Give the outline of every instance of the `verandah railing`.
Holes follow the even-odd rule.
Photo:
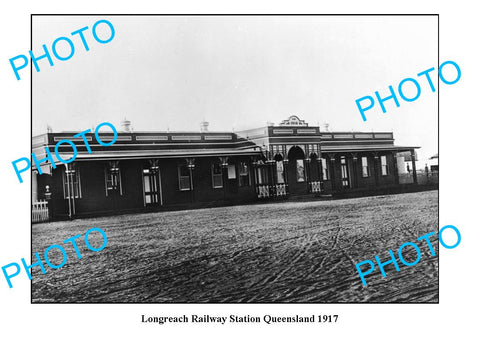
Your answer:
[[[257,197],[260,198],[281,197],[283,197],[287,195],[287,185],[285,184],[277,184],[275,185],[257,185]]]

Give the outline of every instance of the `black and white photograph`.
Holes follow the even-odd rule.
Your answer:
[[[104,16],[32,15],[32,20],[32,52],[40,52],[46,43],[54,65],[45,58],[38,60],[39,72],[32,68],[32,151],[37,161],[32,160],[32,256],[54,242],[64,247],[49,249],[47,273],[32,267],[32,303],[439,303],[439,272],[437,236],[432,236],[429,244],[416,239],[438,229],[439,152],[438,147],[438,94],[433,93],[421,72],[438,65],[438,16],[340,16],[130,15]],[[412,83],[398,91],[399,82],[413,76],[422,84],[419,98],[412,102]],[[363,120],[355,101],[370,95],[374,105]],[[417,242],[418,248],[402,246],[405,242]],[[47,147],[54,161],[41,161],[48,158]]]
[[[478,15],[473,2],[437,0],[390,2],[376,0],[331,2],[267,0],[93,1],[27,1],[0,3],[0,83],[3,130],[0,142],[2,229],[0,236],[0,347],[10,348],[194,348],[223,349],[268,348],[405,348],[473,348],[476,344],[478,297],[476,259],[480,239],[477,222],[475,174],[479,172],[476,118],[480,47],[476,43]]]

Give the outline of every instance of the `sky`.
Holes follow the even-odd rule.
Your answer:
[[[43,43],[51,50],[53,41],[60,36],[70,37],[76,48],[71,60],[60,61],[53,57],[54,66],[50,66],[45,58],[39,61],[40,72],[32,72],[32,135],[45,133],[48,125],[55,131],[82,131],[107,121],[119,127],[124,118],[131,121],[134,131],[199,131],[201,120],[209,121],[209,131],[232,131],[264,126],[269,122],[277,124],[291,115],[297,115],[312,126],[328,123],[330,131],[393,131],[396,145],[422,147],[417,151],[421,160],[438,152],[438,92],[433,93],[425,79],[417,77],[418,73],[433,67],[432,79],[437,90],[449,86],[437,83],[438,51],[437,16],[87,16],[33,16],[33,53],[41,56]],[[388,112],[382,113],[378,103],[366,113],[367,121],[363,121],[355,103],[359,98],[379,92],[382,97],[387,97],[389,84],[397,91],[400,107],[396,107],[392,100],[384,102]],[[104,44],[96,42],[92,35],[92,24],[101,19],[108,19],[116,29],[112,42]],[[404,78],[416,78],[421,87],[420,97],[414,102],[405,102],[398,94],[398,85]],[[69,33],[86,26],[90,28],[84,32],[90,51],[85,51],[79,37]],[[109,38],[108,26],[98,25],[98,37]],[[56,48],[60,54],[68,55],[68,46],[61,42]],[[410,84],[405,84],[404,93],[408,96],[416,95]]]

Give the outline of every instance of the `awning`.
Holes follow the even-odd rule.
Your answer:
[[[192,149],[144,150],[134,150],[130,151],[126,150],[118,151],[94,151],[90,154],[86,153],[78,153],[75,161],[95,161],[116,159],[116,160],[139,159],[166,158],[178,158],[224,156],[249,156],[262,155],[260,149],[256,150],[250,149],[221,149]],[[59,153],[63,159],[68,159],[72,157],[73,153]],[[61,162],[56,161],[56,165]]]
[[[396,151],[394,152],[408,151],[420,148],[419,146],[405,146],[383,145],[346,145],[342,146],[334,145],[325,145],[321,147],[321,153],[330,153],[353,152],[378,151]]]

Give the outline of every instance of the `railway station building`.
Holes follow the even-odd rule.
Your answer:
[[[93,152],[88,152],[81,138],[72,138],[77,132],[46,133],[32,138],[32,151],[39,159],[45,157],[45,146],[52,150],[60,140],[68,139],[75,143],[78,152],[76,160],[70,164],[56,163],[56,169],[48,163],[42,163],[42,175],[34,168],[32,174],[32,201],[47,200],[50,219],[59,219],[120,213],[216,206],[246,203],[262,200],[276,200],[306,196],[332,196],[348,193],[368,193],[379,188],[394,188],[400,186],[397,154],[408,152],[415,158],[415,146],[395,146],[393,132],[334,132],[310,126],[297,116],[292,116],[277,125],[269,125],[259,128],[235,132],[208,132],[208,123],[203,121],[200,132],[132,132],[128,121],[124,121],[123,130],[119,129],[116,142],[107,148],[98,144],[93,133],[85,135]],[[72,154],[72,148],[66,144],[59,147],[61,158],[68,159]],[[113,133],[100,133],[104,142],[113,139]],[[416,169],[413,168],[412,186],[416,184]]]

